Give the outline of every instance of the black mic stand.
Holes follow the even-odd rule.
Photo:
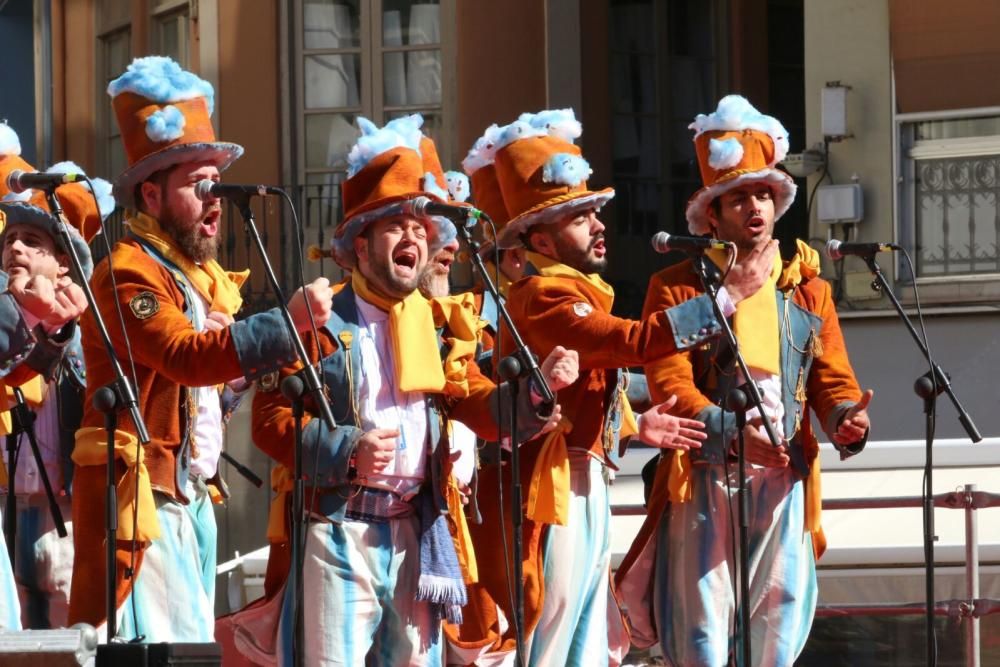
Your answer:
[[[706,295],[710,298],[717,322],[721,328],[724,340],[729,345],[745,383],[739,391],[744,395],[742,401],[744,408],[735,412],[739,421],[741,413],[745,424],[745,409],[748,405],[757,410],[769,441],[777,449],[781,444],[764,409],[759,389],[753,380],[734,333],[718,302],[718,274],[710,260],[705,255],[703,249],[692,250],[692,264],[700,279]],[[738,504],[740,516],[740,549],[738,566],[743,598],[740,602],[740,615],[742,626],[742,649],[745,656],[751,656],[751,642],[749,624],[749,562],[748,543],[744,543],[744,522],[748,522],[748,507],[743,454],[743,436],[741,427],[739,431],[739,473]],[[750,663],[743,663],[745,667]]]
[[[117,535],[117,502],[110,502],[116,498],[114,460],[114,430],[117,424],[117,410],[125,407],[129,410],[139,444],[147,444],[150,439],[133,386],[124,373],[91,289],[82,269],[82,265],[71,238],[68,224],[63,215],[62,209],[55,191],[56,185],[44,189],[52,215],[59,221],[58,229],[61,242],[70,262],[74,277],[84,293],[99,336],[104,346],[115,379],[107,386],[96,391],[93,399],[96,409],[105,408],[105,424],[108,434],[108,482],[106,514],[108,536],[107,540],[106,581],[107,609],[107,642],[111,643],[117,634],[116,617],[117,608],[115,591],[116,567],[115,551]],[[110,397],[100,395],[105,388],[110,393]],[[108,411],[115,412],[113,417]]]
[[[873,276],[872,289],[887,296],[931,369],[915,381],[914,391],[922,399],[925,413],[925,464],[926,486],[923,496],[923,510],[925,569],[925,604],[926,659],[928,665],[936,664],[936,646],[934,630],[934,603],[935,599],[934,584],[934,540],[933,469],[933,436],[937,395],[947,393],[958,413],[959,420],[970,439],[973,443],[981,441],[982,437],[974,423],[956,396],[951,386],[949,375],[937,364],[933,362],[928,347],[915,329],[887,281],[873,253],[863,257]]]
[[[544,403],[553,403],[554,396],[534,356],[524,342],[479,254],[480,245],[472,236],[469,224],[460,223],[455,224],[459,235],[469,248],[471,261],[482,280],[485,288],[496,302],[501,322],[505,325],[514,344],[515,352],[497,363],[498,373],[508,384],[511,407],[510,411],[511,419],[510,431],[511,455],[510,461],[513,553],[515,580],[515,604],[513,624],[515,631],[517,649],[516,664],[523,665],[527,662],[524,653],[524,617],[523,544],[522,526],[523,519],[519,448],[520,444],[517,440],[517,422],[518,378],[529,375]],[[502,473],[497,477],[502,485]],[[489,218],[483,213],[482,218]]]
[[[731,389],[726,398],[726,409],[734,413],[737,429],[738,499],[740,567],[738,579],[740,594],[739,610],[741,633],[740,632],[742,659],[737,664],[747,667],[751,664],[750,624],[749,547],[749,491],[746,481],[745,458],[745,438],[743,430],[746,425],[746,408],[748,404],[748,397],[744,387]]]
[[[288,592],[292,596],[293,626],[292,643],[293,665],[299,667],[304,664],[304,630],[302,620],[302,611],[304,592],[303,572],[304,560],[304,484],[302,466],[302,442],[304,409],[303,400],[305,386],[299,375],[288,375],[280,382],[280,389],[284,397],[291,402],[294,425],[293,473],[294,477],[292,496],[291,529],[291,566],[289,574]]]
[[[242,193],[238,195],[232,195],[228,197],[238,208],[244,221],[246,230],[253,241],[262,262],[272,292],[277,300],[277,306],[292,342],[298,358],[302,365],[301,376],[307,393],[315,400],[320,416],[331,431],[336,427],[336,422],[316,371],[312,365],[287,307],[284,295],[278,282],[255,223],[255,217],[249,203],[251,193]]]
[[[12,569],[15,563],[16,525],[16,488],[15,477],[19,447],[18,443],[20,434],[26,435],[43,485],[50,511],[58,536],[62,538],[67,536],[64,520],[53,491],[37,442],[34,426],[36,416],[28,407],[20,388],[14,386],[13,391],[16,404],[10,410],[12,428],[6,439],[6,445],[8,453],[8,484],[6,508],[7,513],[4,518],[4,531]]]

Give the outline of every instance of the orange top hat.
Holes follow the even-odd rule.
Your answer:
[[[357,119],[361,134],[348,155],[348,178],[342,183],[342,198],[345,215],[335,231],[331,249],[334,259],[345,268],[352,269],[355,264],[353,241],[370,223],[379,219],[399,215],[414,215],[405,205],[418,197],[427,197],[440,202],[448,202],[447,184],[432,140],[421,133],[423,119],[418,113],[394,119],[381,128],[362,116]],[[424,220],[431,235],[430,250],[434,252],[455,234],[454,226],[444,218],[429,217]]]
[[[788,174],[776,168],[776,164],[784,159],[789,149],[788,133],[777,119],[760,113],[741,95],[729,95],[721,99],[716,111],[708,115],[699,114],[689,128],[695,131],[694,143],[704,186],[689,199],[686,210],[689,231],[697,236],[712,233],[707,210],[713,200],[732,188],[751,182],[768,182],[774,193],[776,221],[786,212],[794,200],[796,185]]]
[[[504,204],[510,219],[497,233],[497,242],[503,249],[521,246],[520,236],[532,226],[549,223],[587,209],[601,207],[615,195],[612,188],[595,191],[588,189],[586,181],[592,170],[572,141],[581,135],[582,129],[572,109],[542,111],[536,114],[522,114],[517,121],[499,130],[496,135],[494,165]]]
[[[134,187],[156,172],[180,163],[211,161],[222,171],[243,154],[243,148],[237,144],[217,141],[211,121],[214,104],[214,91],[210,83],[182,69],[179,64],[167,57],[151,56],[134,60],[123,74],[107,86],[122,138],[129,166],[115,181],[114,196],[123,206],[135,208]]]

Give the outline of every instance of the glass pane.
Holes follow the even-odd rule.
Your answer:
[[[162,17],[157,19],[157,41],[160,53],[174,59],[183,67],[187,67],[187,38],[188,16],[186,11]]]
[[[384,0],[383,5],[382,23],[383,37],[383,46],[389,47],[394,46],[440,43],[440,5],[436,2],[430,3],[425,0],[418,3],[407,0]]]
[[[949,139],[1000,135],[1000,115],[991,117],[971,118],[928,121],[915,123],[916,135],[916,140]]]
[[[421,128],[423,133],[434,141],[437,149],[440,153],[443,138],[442,133],[442,118],[440,112],[418,111],[425,120]],[[411,111],[402,112],[398,111],[390,112],[385,113],[386,122],[398,117],[415,113]],[[444,167],[446,170],[450,168],[446,165]]]
[[[303,223],[304,248],[314,245],[325,251],[329,250],[334,231],[341,218],[341,184],[346,177],[344,171],[319,174],[307,174],[301,205]],[[343,276],[343,272],[331,258],[325,257],[318,262],[306,261],[304,267],[305,279],[309,281],[320,276],[324,276],[337,283]]]
[[[305,120],[306,169],[331,169],[346,170],[346,157],[359,132],[354,123],[355,114],[334,113],[307,115]]]
[[[384,87],[384,106],[425,105],[438,105],[441,101],[441,62],[440,49],[403,52],[384,53],[383,71]]]
[[[119,135],[110,139],[108,143],[108,159],[109,169],[108,174],[113,179],[118,177],[126,168],[127,164],[123,144]]]
[[[358,107],[359,103],[360,58],[359,54],[310,55],[305,58],[304,74],[305,104],[306,109],[338,107]]]
[[[305,49],[328,49],[356,47],[360,45],[360,17],[359,0],[309,0],[303,4],[303,45]]]
[[[105,46],[105,57],[106,69],[104,73],[106,81],[108,81],[122,74],[127,67],[130,61],[130,30],[124,30],[111,34],[104,38]]]

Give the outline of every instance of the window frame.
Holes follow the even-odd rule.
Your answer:
[[[1000,107],[980,107],[927,112],[893,113],[893,180],[895,184],[893,202],[893,235],[896,241],[910,252],[915,262],[917,231],[915,165],[918,160],[1000,154],[1000,135],[970,139],[923,140],[918,147],[911,134],[916,123],[939,120],[958,120],[977,117],[1000,116]],[[896,255],[894,265],[898,283],[928,288],[925,294],[929,302],[953,301],[961,290],[963,301],[993,299],[992,295],[985,293],[978,297],[968,293],[968,288],[978,285],[1000,285],[1000,271],[947,275],[919,276],[910,274],[904,257]]]
[[[110,73],[109,54],[110,38],[124,34],[129,56],[125,59],[130,61],[134,51],[132,42],[133,38],[131,8],[128,2],[123,3],[124,9],[123,14],[106,21],[106,7],[115,0],[99,0],[94,5],[95,27],[94,36],[96,44],[96,60],[98,64],[98,75],[95,79],[95,97],[97,125],[95,153],[99,170],[116,178],[118,174],[112,174],[110,142],[116,135],[121,141],[121,135],[107,91],[108,82],[118,74]]]
[[[162,54],[164,50],[160,38],[160,30],[168,20],[177,20],[183,18],[184,27],[181,47],[183,58],[178,61],[183,68],[190,69],[192,57],[192,38],[191,24],[194,14],[193,3],[189,0],[149,0],[149,21],[150,45],[153,52]]]

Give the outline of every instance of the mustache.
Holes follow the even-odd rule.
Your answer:
[[[588,247],[588,250],[592,250],[596,245],[597,243],[605,240],[605,237],[604,233],[599,233],[593,237]]]

